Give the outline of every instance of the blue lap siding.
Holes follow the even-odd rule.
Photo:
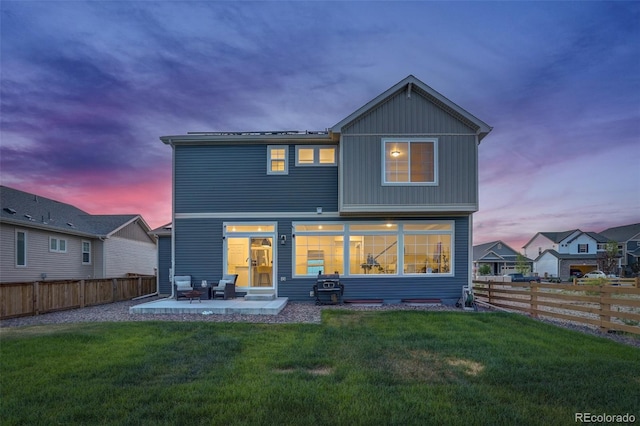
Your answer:
[[[195,284],[203,280],[218,280],[223,274],[223,222],[230,221],[263,223],[268,222],[277,222],[277,235],[287,235],[288,239],[284,245],[277,244],[276,266],[277,270],[277,295],[295,301],[314,301],[308,294],[316,280],[312,277],[292,278],[292,257],[294,240],[291,236],[292,222],[298,220],[308,221],[310,219],[278,218],[256,220],[238,217],[230,219],[179,219],[175,221],[175,231],[176,275],[191,275]],[[345,299],[383,299],[389,303],[398,302],[404,298],[439,298],[453,303],[460,295],[462,286],[468,285],[469,267],[468,249],[469,245],[469,216],[460,217],[412,218],[410,220],[453,220],[455,224],[454,246],[454,276],[440,277],[433,275],[396,276],[392,275],[342,277],[341,281],[345,286]],[[349,222],[361,220],[372,221],[371,217],[365,219],[351,218]],[[285,281],[281,281],[279,277],[285,277]]]

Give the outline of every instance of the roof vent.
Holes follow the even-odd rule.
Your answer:
[[[29,220],[32,220],[32,216],[28,214],[26,214],[23,216]]]
[[[67,225],[71,227],[74,227],[73,223],[69,222],[67,222]]]
[[[4,208],[3,210],[11,214],[16,214],[17,211],[15,209],[9,208]]]

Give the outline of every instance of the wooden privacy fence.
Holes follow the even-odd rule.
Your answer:
[[[156,276],[139,276],[137,277],[73,280],[14,283],[6,283],[0,284],[0,319],[5,319],[24,316],[29,316],[58,311],[111,303],[126,300],[156,292]]]
[[[585,285],[541,283],[518,283],[486,282],[474,281],[474,294],[477,301],[484,302],[496,307],[527,313],[533,317],[551,317],[599,327],[603,331],[614,330],[640,334],[640,289],[635,285]]]

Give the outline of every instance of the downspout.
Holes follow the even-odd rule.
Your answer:
[[[99,237],[99,239],[102,243],[102,248],[101,246],[102,252],[102,266],[101,277],[104,278],[108,278],[110,277],[106,277],[106,243],[107,237],[105,236],[103,237]]]
[[[176,226],[175,215],[175,146],[172,140],[170,138],[169,143],[172,149],[172,206],[171,247],[171,267],[169,273],[169,278],[171,290],[171,298],[175,297],[174,285],[173,285],[175,270],[175,230]]]
[[[468,283],[470,291],[473,292],[473,215],[473,211],[469,216],[469,222],[468,261]],[[475,150],[475,161],[476,165],[475,170],[476,170],[475,175],[476,182],[475,189],[475,193],[477,206],[478,211],[480,207],[479,198],[479,149],[478,149],[480,142],[479,138],[479,134],[480,128],[476,131],[474,148]]]

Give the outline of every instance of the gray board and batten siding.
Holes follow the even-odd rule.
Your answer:
[[[340,156],[340,211],[344,213],[373,212],[473,212],[478,210],[478,169],[477,156],[478,138],[477,127],[468,120],[451,112],[425,93],[414,87],[409,98],[406,90],[400,90],[379,105],[341,127]],[[382,186],[382,138],[437,138],[438,168],[437,186]]]
[[[295,167],[295,141],[288,142],[288,175],[267,175],[267,146],[274,144],[216,144],[214,149],[208,145],[175,145],[174,150],[175,163],[174,170],[174,214],[193,213],[276,212],[315,212],[317,207],[322,207],[324,211],[337,212],[338,170],[337,166]]]
[[[453,220],[455,232],[454,239],[453,276],[441,276],[421,274],[403,276],[399,275],[371,276],[361,275],[341,278],[341,282],[345,285],[345,299],[384,299],[387,303],[398,302],[404,298],[438,298],[452,303],[459,298],[461,287],[468,284],[469,268],[469,215],[443,217],[438,220]],[[223,224],[229,218],[189,218],[174,221],[176,275],[191,275],[194,284],[204,280],[217,282],[223,274],[224,261]],[[314,301],[308,294],[315,282],[315,277],[293,277],[293,253],[292,222],[299,220],[305,221],[309,218],[265,218],[259,222],[277,222],[276,234],[288,235],[285,245],[275,244],[276,278],[277,295],[295,301]],[[255,218],[236,217],[233,221],[244,222],[253,222]],[[362,220],[370,221],[370,218],[349,218],[350,223]],[[279,277],[285,277],[286,281],[281,281]],[[412,218],[417,220],[430,218]]]

